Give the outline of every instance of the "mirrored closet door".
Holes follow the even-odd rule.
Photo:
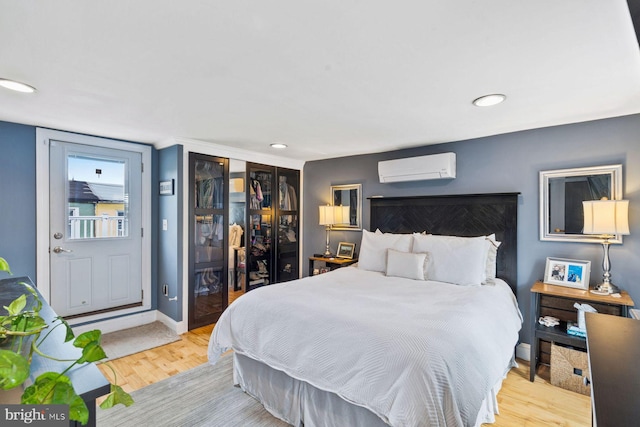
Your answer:
[[[229,305],[239,296],[245,292],[246,280],[246,193],[246,162],[230,158],[229,163],[230,178],[229,183],[230,206],[229,208]]]

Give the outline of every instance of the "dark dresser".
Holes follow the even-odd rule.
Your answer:
[[[593,422],[593,426],[602,427],[634,426],[640,424],[640,320],[597,313],[585,313],[585,319],[587,334],[587,345],[591,378]]]

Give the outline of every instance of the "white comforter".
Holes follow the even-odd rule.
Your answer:
[[[463,287],[449,284],[388,277],[380,273],[348,267],[320,275],[257,289],[242,296],[227,308],[215,326],[209,345],[209,361],[214,364],[223,352],[230,348],[323,390],[332,392],[357,405],[366,407],[392,426],[468,426],[474,424],[482,401],[492,386],[502,378],[512,358],[522,321],[513,293],[500,279],[494,286]]]

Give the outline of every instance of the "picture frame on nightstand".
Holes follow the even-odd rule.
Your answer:
[[[547,257],[546,262],[544,278],[543,283],[587,290],[589,286],[591,261],[560,258]]]
[[[345,242],[339,242],[336,258],[348,259],[353,259],[355,250],[355,243]]]

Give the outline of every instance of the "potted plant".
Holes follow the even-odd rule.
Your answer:
[[[57,317],[49,325],[40,315],[42,302],[38,293],[29,283],[21,282],[25,292],[4,308],[8,315],[0,315],[0,389],[9,390],[22,386],[31,373],[31,363],[34,353],[46,358],[70,363],[62,372],[47,372],[38,376],[31,385],[25,388],[21,396],[21,404],[62,404],[69,405],[69,419],[85,424],[89,420],[89,411],[83,399],[75,393],[71,379],[66,375],[75,365],[96,362],[107,357],[100,344],[101,331],[97,330],[88,331],[75,338],[71,328],[63,318]],[[73,345],[82,350],[82,355],[76,360],[60,360],[41,351],[39,347],[49,336],[52,330],[61,326],[66,328],[65,342],[73,341]],[[120,403],[129,406],[133,403],[132,397],[116,384],[111,384],[111,391],[100,407],[104,409],[110,408]],[[0,272],[11,273],[8,262],[0,256]],[[27,301],[32,296],[34,303],[27,306]]]

